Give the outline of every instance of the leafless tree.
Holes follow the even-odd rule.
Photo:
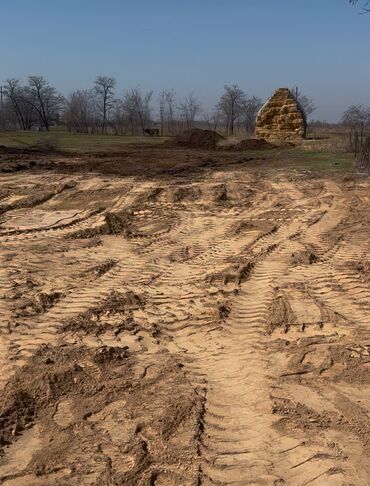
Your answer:
[[[4,88],[1,84],[0,87],[0,130],[3,131],[5,130],[6,126],[6,117],[5,100],[4,102],[5,97]]]
[[[116,99],[114,105],[112,109],[111,121],[113,130],[116,135],[125,135],[127,132],[127,119],[123,104],[123,99]]]
[[[11,125],[18,125],[19,130],[30,130],[33,124],[37,119],[36,111],[32,103],[29,102],[30,95],[19,79],[11,78],[12,79],[7,79],[3,88],[3,95],[5,98],[5,102],[3,99],[4,107],[6,111],[6,121]]]
[[[216,131],[221,121],[221,115],[220,111],[217,107],[211,112],[203,111],[203,121],[209,130]]]
[[[306,120],[316,109],[316,107],[312,99],[309,98],[300,91],[298,87],[292,87],[291,91],[294,97],[298,103],[305,116]]]
[[[162,91],[159,95],[159,109],[160,123],[161,129],[160,127],[161,132],[161,136],[165,135],[164,134],[165,118],[165,110],[166,106],[165,97],[165,91]]]
[[[183,102],[179,106],[179,111],[181,119],[185,122],[186,129],[193,129],[196,118],[201,111],[201,104],[199,100],[193,94],[189,94],[191,95],[186,96]]]
[[[233,135],[234,133],[235,125],[242,115],[247,99],[247,97],[243,90],[236,85],[229,86],[225,84],[224,92],[219,101],[217,107],[223,115],[225,119],[225,123],[228,135]]]
[[[21,108],[21,103],[22,95],[21,90],[23,89],[20,84],[20,80],[13,78],[7,79],[5,84],[3,88],[3,94],[7,99],[17,119],[19,126],[22,131],[26,129],[23,111]]]
[[[359,134],[360,139],[360,143],[362,144],[364,135],[364,131],[366,127],[370,125],[370,107],[365,107],[360,104],[355,105],[351,105],[343,114],[342,119],[342,123],[356,130]]]
[[[174,90],[166,89],[159,94],[159,111],[161,130],[162,137],[166,131],[167,134],[174,135],[175,110],[176,98],[176,94]]]
[[[89,90],[77,90],[70,94],[66,101],[65,111],[64,114],[65,121],[69,130],[73,130],[80,133],[89,133],[90,131],[94,132],[96,130],[98,121],[97,105],[96,94],[94,88]]]
[[[151,106],[150,104],[153,92],[142,93],[141,88],[133,88],[126,93],[119,108],[122,110],[122,116],[130,128],[131,133],[132,135],[141,133],[142,134],[146,128],[151,124]]]
[[[101,125],[101,129],[102,133],[106,133],[108,114],[114,103],[114,92],[116,84],[116,80],[114,78],[105,76],[98,76],[95,81],[95,91],[100,101],[101,117],[102,115]]]
[[[174,126],[176,107],[176,95],[175,91],[173,89],[169,90],[166,90],[165,97],[167,113],[167,128],[170,134],[173,135],[174,131]]]
[[[23,102],[27,104],[35,110],[38,116],[40,125],[41,128],[49,131],[51,122],[57,118],[63,103],[63,99],[57,92],[55,88],[51,86],[43,76],[29,76],[28,81],[28,85],[23,90]]]
[[[246,99],[244,106],[244,111],[243,116],[245,129],[247,134],[250,135],[254,133],[255,129],[257,115],[259,111],[263,104],[261,98],[254,96]]]

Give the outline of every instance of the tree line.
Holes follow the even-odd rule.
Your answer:
[[[229,135],[242,131],[249,135],[254,133],[256,117],[262,105],[262,100],[257,96],[248,96],[237,84],[224,86],[224,91],[213,110],[205,110],[199,98],[192,93],[179,101],[174,89],[164,89],[155,100],[152,91],[144,91],[138,87],[127,90],[121,97],[116,95],[116,79],[108,76],[98,76],[90,89],[76,90],[66,97],[62,96],[43,76],[29,76],[26,83],[14,78],[7,79],[0,89],[0,130],[29,130],[36,129],[48,131],[53,124],[64,124],[69,131],[77,133],[109,133],[123,135],[140,135],[151,126],[157,126],[161,135],[173,135],[183,130],[200,126],[213,130],[223,130]],[[315,108],[312,101],[301,93],[297,87],[291,90],[308,116]]]

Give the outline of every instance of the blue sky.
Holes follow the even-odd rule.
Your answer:
[[[0,0],[0,81],[10,77],[24,78],[30,74],[42,74],[65,95],[74,89],[90,87],[97,75],[109,75],[117,78],[119,95],[125,88],[137,86],[157,92],[164,88],[174,88],[180,97],[194,91],[207,109],[212,107],[221,93],[225,83],[238,83],[249,95],[256,94],[266,99],[276,87],[299,85],[302,91],[314,99],[318,108],[313,117],[335,122],[349,104],[361,102],[370,106],[370,15],[359,15],[359,8],[352,7],[345,0],[63,0]]]

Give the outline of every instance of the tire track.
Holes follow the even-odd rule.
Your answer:
[[[191,384],[205,400],[196,437],[199,464],[198,485],[248,485],[362,484],[352,459],[344,461],[345,454],[336,443],[341,446],[345,432],[323,427],[315,435],[311,429],[316,423],[297,416],[301,402],[308,407],[318,396],[325,413],[341,410],[344,416],[349,413],[337,404],[338,386],[324,387],[326,376],[316,375],[316,388],[310,387],[309,379],[315,372],[316,361],[321,362],[329,344],[335,347],[339,338],[313,326],[323,324],[317,319],[306,334],[303,325],[305,303],[311,300],[347,318],[340,333],[365,338],[369,327],[370,291],[353,273],[342,266],[357,255],[349,251],[354,243],[365,253],[368,243],[367,236],[339,241],[334,247],[326,237],[341,221],[348,208],[348,200],[337,183],[329,181],[311,189],[302,186],[302,181],[287,181],[281,173],[264,183],[265,192],[256,194],[247,202],[245,187],[251,184],[251,177],[247,172],[235,171],[226,175],[222,173],[198,180],[195,201],[168,201],[187,191],[172,187],[173,181],[142,181],[131,179],[129,191],[114,199],[106,210],[113,213],[128,210],[133,211],[133,221],[141,231],[128,237],[100,235],[100,245],[92,248],[73,246],[67,238],[69,228],[51,228],[29,233],[1,235],[8,251],[21,252],[28,258],[16,256],[0,269],[0,285],[3,293],[10,289],[9,275],[17,274],[23,263],[32,274],[41,276],[48,284],[53,281],[66,295],[43,314],[21,319],[2,328],[0,362],[3,366],[2,384],[41,344],[80,341],[80,336],[58,333],[64,322],[89,310],[113,291],[131,290],[145,296],[145,307],[134,314],[142,329],[158,329],[158,339],[152,340],[141,331],[135,337],[140,338],[148,367],[155,365],[158,353],[175,355]],[[268,333],[269,314],[280,286],[291,299],[295,285],[303,312],[297,313],[292,333],[278,329],[273,336]],[[76,274],[114,258],[115,265],[97,280],[73,284],[68,265]],[[92,334],[81,340],[90,347],[123,344],[107,333],[100,338]],[[309,244],[317,254],[317,262],[293,266],[292,255],[304,251]],[[70,229],[97,227],[104,223],[104,212],[76,224]],[[266,231],[247,225],[240,233],[233,231],[241,221],[264,220]],[[9,302],[0,298],[0,318],[12,317]],[[51,245],[42,262],[38,261],[41,245]],[[350,435],[354,449],[362,455],[361,442]],[[311,338],[313,346],[300,355],[301,349]],[[294,403],[289,407],[278,407],[275,403]],[[295,364],[284,374],[286,362]],[[299,382],[294,374],[304,369]],[[135,338],[126,334],[130,346]]]

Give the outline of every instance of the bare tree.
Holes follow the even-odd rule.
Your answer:
[[[55,88],[51,86],[43,76],[29,76],[28,81],[28,86],[24,88],[22,100],[36,111],[39,119],[40,127],[46,129],[44,130],[49,131],[51,122],[57,118],[63,103],[63,99],[57,92]]]
[[[7,79],[3,91],[4,95],[6,96],[17,119],[21,130],[26,130],[26,126],[24,118],[23,111],[21,108],[22,98],[22,94],[21,90],[23,89],[20,84],[20,80],[13,78]]]
[[[151,108],[150,104],[153,92],[142,93],[140,88],[133,88],[126,93],[120,106],[122,112],[122,116],[130,128],[131,134],[143,133],[146,128],[151,124]]]
[[[203,111],[203,121],[206,125],[209,130],[216,131],[221,120],[221,115],[220,110],[216,107],[213,112],[210,113],[206,111]]]
[[[176,108],[175,109],[176,101],[176,92],[172,89],[164,89],[159,95],[159,111],[161,130],[162,137],[166,131],[167,134],[173,135],[174,133],[175,114]]]
[[[176,95],[175,91],[172,89],[170,90],[166,90],[165,95],[167,114],[167,129],[170,134],[173,135],[175,127],[174,126],[175,122],[176,102]]]
[[[165,119],[166,100],[165,95],[165,91],[162,91],[159,95],[159,107],[160,123],[161,129],[160,127],[161,132],[161,136],[163,136],[164,135]]]
[[[360,104],[356,105],[351,105],[343,114],[342,119],[342,123],[349,126],[359,132],[360,142],[362,145],[364,135],[364,131],[366,126],[370,125],[370,107],[365,107]]]
[[[108,114],[114,103],[114,92],[116,84],[116,80],[114,78],[105,76],[98,76],[95,81],[95,91],[98,96],[100,100],[101,108],[102,121],[101,122],[101,129],[102,133],[106,133]]]
[[[97,105],[96,94],[94,89],[88,90],[77,90],[70,94],[66,101],[66,105],[64,115],[65,121],[69,130],[73,130],[80,133],[89,133],[89,131],[95,131],[98,122]]]
[[[246,95],[241,88],[236,85],[229,86],[225,85],[223,94],[217,106],[219,110],[224,116],[228,135],[233,135],[236,123],[243,113],[243,112],[247,99]]]
[[[184,101],[179,105],[179,112],[182,119],[185,123],[187,129],[190,129],[194,127],[195,120],[197,116],[201,111],[201,103],[193,94],[189,94],[191,95],[186,96]]]
[[[259,111],[263,104],[261,98],[255,96],[246,99],[244,106],[244,112],[243,116],[245,129],[247,134],[249,135],[253,134],[255,130],[256,122],[257,115]]]
[[[293,95],[300,107],[304,114],[306,119],[316,110],[316,107],[312,99],[309,98],[300,91],[298,87],[292,87],[291,91]]]
[[[126,113],[124,108],[124,104],[122,99],[117,99],[114,104],[112,111],[112,125],[116,135],[120,134],[121,135],[125,135],[127,131],[127,118]]]
[[[30,103],[29,94],[24,86],[21,85],[21,81],[19,79],[11,78],[12,79],[7,79],[3,88],[3,96],[5,96],[5,103],[3,99],[4,106],[7,108],[7,121],[11,123],[13,118],[16,120],[16,124],[20,130],[30,130],[36,118],[36,111],[32,103]]]
[[[5,104],[4,99],[5,97],[4,88],[1,84],[0,87],[0,129],[1,131],[5,130],[6,126],[6,121]]]

